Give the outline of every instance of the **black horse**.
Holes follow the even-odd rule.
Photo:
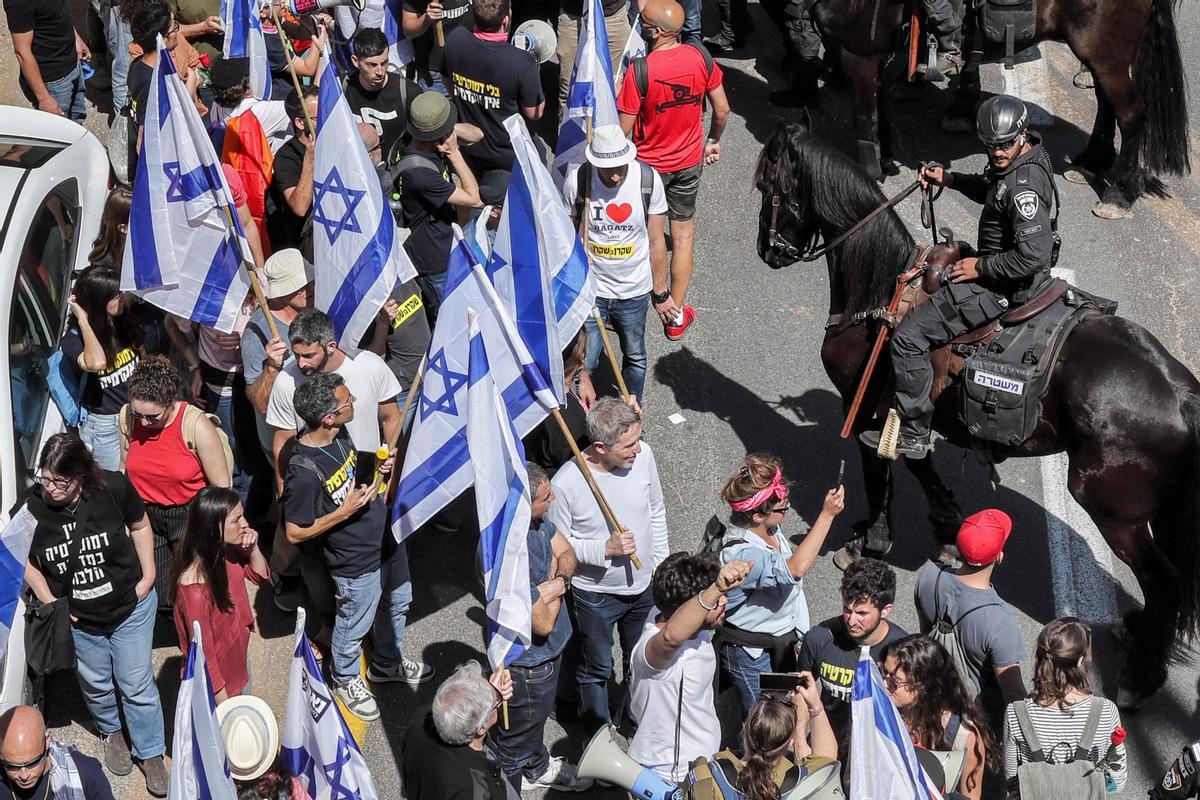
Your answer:
[[[1164,194],[1164,187],[1154,174],[1183,174],[1190,171],[1185,83],[1171,0],[1036,0],[1036,41],[1064,41],[1094,75],[1098,110],[1086,150],[1072,160],[1076,172],[1067,177],[1079,183],[1096,176],[1108,185],[1093,212],[1107,219],[1127,216],[1135,200],[1144,193]],[[827,45],[840,46],[843,67],[851,86],[860,160],[871,175],[879,176],[881,151],[886,169],[892,157],[886,102],[878,103],[878,90],[883,79],[881,63],[901,45],[898,40],[908,17],[908,4],[899,0],[815,0],[810,12]],[[974,111],[980,96],[979,71],[967,69],[962,76],[954,105],[941,126],[948,132],[974,131]],[[1114,146],[1115,129],[1122,133],[1119,158]],[[1002,50],[984,48],[985,57],[998,58]]]
[[[1035,435],[1018,447],[993,446],[996,457],[1042,456],[1065,451],[1069,459],[1068,490],[1095,522],[1114,552],[1131,568],[1143,591],[1145,608],[1126,614],[1127,655],[1120,676],[1122,703],[1139,705],[1165,682],[1167,659],[1178,632],[1193,637],[1200,624],[1200,382],[1145,329],[1122,317],[1097,315],[1082,320],[1067,338],[1042,401]],[[772,268],[784,267],[849,229],[885,200],[874,180],[842,152],[816,138],[803,122],[779,127],[760,154],[754,180],[763,197],[757,246],[760,257]],[[822,363],[848,408],[880,324],[871,317],[859,322],[854,315],[887,306],[897,277],[912,264],[917,246],[897,215],[888,210],[827,254],[831,313],[848,321],[828,326],[821,348]],[[880,552],[890,545],[890,505],[892,497],[891,465],[860,445],[870,516],[859,528],[865,540]],[[936,472],[931,459],[905,462],[923,487],[938,542],[949,551],[962,513]],[[959,386],[953,383],[938,397],[933,427],[959,446],[969,446],[969,436],[958,418]],[[885,351],[874,374],[854,432],[879,424],[870,411],[887,405],[892,365]]]

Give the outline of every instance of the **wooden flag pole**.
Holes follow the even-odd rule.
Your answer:
[[[254,263],[246,261],[244,254],[239,245],[239,251],[242,255],[243,264],[247,269],[252,291],[263,312],[272,338],[277,339],[281,338],[274,318],[271,312],[263,289],[258,277]],[[232,215],[232,211],[228,205],[222,205],[231,233],[237,231],[237,226]]]
[[[443,20],[438,20],[434,23],[436,44],[440,48],[444,48],[445,44],[445,38]]]
[[[301,107],[309,136],[315,140],[315,127],[304,100],[303,93],[298,76],[292,63],[292,55],[294,51],[283,30],[277,8],[273,3],[270,7],[273,20],[275,24],[277,33],[283,46],[285,59],[297,94],[301,101]]]
[[[593,306],[592,312],[603,346],[615,375],[618,387],[624,401],[628,403],[630,396],[614,351],[603,320],[597,307]]]
[[[396,453],[399,441],[405,429],[409,412],[415,400],[419,396],[422,379],[427,365],[427,353],[422,358],[408,392],[405,402],[401,410],[401,422],[395,433],[387,442],[389,454]],[[397,483],[400,470],[398,464],[394,463],[386,491],[390,495]]]
[[[559,410],[555,408],[552,413],[573,453],[577,463],[589,487],[593,493],[611,531],[615,533],[623,529],[597,484],[585,459]],[[629,556],[634,568],[640,571],[642,567],[642,563],[635,552]]]

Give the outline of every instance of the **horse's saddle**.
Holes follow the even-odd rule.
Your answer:
[[[931,395],[935,402],[954,380],[962,380],[960,419],[973,437],[982,441],[1016,447],[1031,437],[1036,429],[1042,397],[1063,344],[1077,323],[1093,313],[1114,314],[1117,303],[1084,292],[1055,277],[1046,283],[1036,295],[987,324],[963,334],[931,354],[934,377]],[[922,277],[913,280],[902,294],[896,321],[915,306],[929,298],[940,287],[946,270],[960,257],[958,244],[941,244],[925,253]]]

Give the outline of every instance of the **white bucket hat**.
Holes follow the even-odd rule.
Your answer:
[[[253,780],[265,774],[275,760],[279,750],[279,730],[273,713],[265,701],[255,696],[244,695],[228,698],[217,707],[216,714],[225,748],[228,765],[233,778],[240,781]]]
[[[313,280],[313,266],[305,260],[298,249],[290,248],[274,252],[266,261],[262,269],[267,285],[263,287],[267,298],[274,299],[285,297],[303,288]]]
[[[637,157],[637,148],[625,135],[618,125],[597,126],[593,131],[592,139],[586,150],[586,157],[593,166],[604,168],[620,167],[632,163]]]

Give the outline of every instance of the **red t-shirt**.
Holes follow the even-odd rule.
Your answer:
[[[638,149],[638,158],[647,163],[660,173],[670,173],[693,167],[702,161],[704,144],[703,115],[705,94],[721,86],[723,74],[719,66],[714,62],[711,73],[706,74],[705,59],[695,47],[686,44],[671,48],[652,51],[647,57],[648,88],[646,102],[642,100],[632,67],[626,70],[617,105],[620,113],[636,115],[632,138]]]
[[[222,170],[232,195],[233,201],[235,206],[240,206],[246,204],[248,197],[243,181],[239,173],[231,165],[221,162]]]

